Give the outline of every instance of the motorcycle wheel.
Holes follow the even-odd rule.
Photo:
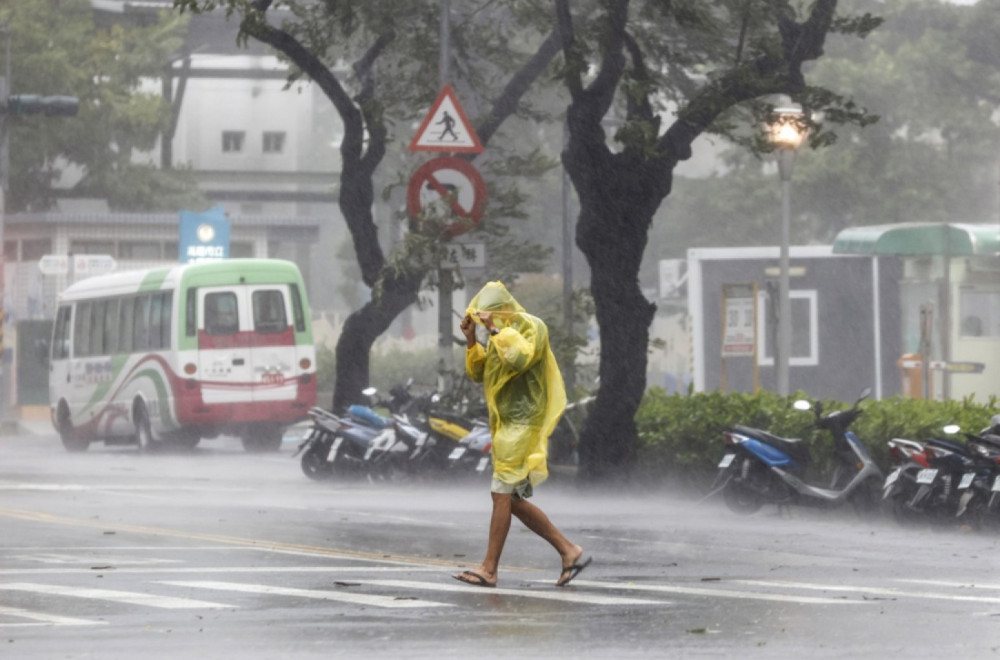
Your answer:
[[[727,506],[732,512],[743,515],[748,515],[756,512],[764,505],[764,500],[759,494],[748,488],[742,482],[735,480],[731,480],[726,486],[723,491],[723,498]]]
[[[927,522],[924,516],[921,512],[915,510],[908,506],[909,496],[905,494],[900,493],[883,502],[884,507],[888,514],[901,526],[914,526],[914,525]]]
[[[333,465],[326,460],[327,454],[329,450],[329,443],[317,442],[310,445],[303,454],[300,463],[302,471],[308,478],[318,481],[331,480],[334,475]]]

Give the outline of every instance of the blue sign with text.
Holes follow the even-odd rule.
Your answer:
[[[179,234],[179,262],[184,263],[192,263],[225,259],[229,258],[230,242],[230,223],[222,207],[215,207],[200,213],[180,211]]]

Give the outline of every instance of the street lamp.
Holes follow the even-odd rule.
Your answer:
[[[789,359],[791,347],[791,331],[789,281],[790,205],[790,182],[794,166],[795,153],[806,135],[806,130],[802,123],[803,115],[800,108],[775,108],[772,120],[769,125],[769,138],[777,151],[782,201],[782,219],[780,253],[779,302],[778,315],[778,332],[775,361],[776,367],[778,393],[782,396],[789,395]]]

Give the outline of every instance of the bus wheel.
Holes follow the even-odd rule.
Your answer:
[[[137,407],[134,417],[135,428],[136,432],[136,442],[140,449],[144,451],[154,451],[159,447],[159,443],[154,437],[151,430],[151,425],[148,413],[144,405],[140,403]]]
[[[283,437],[283,429],[279,426],[268,424],[258,424],[247,429],[241,439],[244,449],[248,452],[256,453],[275,452],[280,449]]]
[[[79,437],[75,435],[69,417],[69,411],[64,402],[59,405],[57,416],[57,428],[62,443],[65,449],[70,452],[81,452],[85,451],[89,448],[90,440],[84,437]]]

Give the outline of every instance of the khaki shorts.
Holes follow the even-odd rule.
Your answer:
[[[533,488],[530,482],[527,478],[517,483],[507,483],[495,478],[492,481],[491,492],[499,494],[508,494],[517,499],[525,500],[531,497],[533,493]]]

